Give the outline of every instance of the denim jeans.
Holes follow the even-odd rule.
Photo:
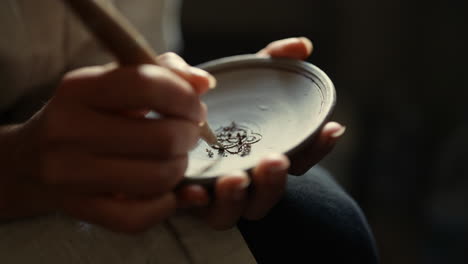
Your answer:
[[[248,245],[259,264],[276,263],[358,263],[362,264],[373,263],[378,263],[377,251],[373,236],[366,219],[361,210],[356,203],[331,177],[328,172],[318,166],[301,176],[289,176],[285,194],[282,200],[271,210],[267,216],[258,221],[241,220],[238,226]]]

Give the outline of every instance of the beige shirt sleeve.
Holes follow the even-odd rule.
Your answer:
[[[100,0],[115,5],[145,37],[158,54],[170,51],[177,52],[181,47],[182,40],[180,26],[180,0],[169,0],[164,1],[160,0],[138,0],[138,2],[126,0]],[[93,64],[102,63],[111,60],[101,48],[96,43],[83,28],[79,22],[69,15],[68,24],[68,33],[66,38],[69,43],[67,53],[67,67],[74,68]]]
[[[0,64],[0,118],[2,113],[14,107],[19,120],[28,116],[49,96],[64,72],[80,67],[105,63],[113,60],[99,46],[82,26],[65,7],[60,0],[1,0],[0,5]],[[100,0],[117,6],[146,37],[158,53],[179,50],[181,41],[179,19],[180,1],[176,0]]]

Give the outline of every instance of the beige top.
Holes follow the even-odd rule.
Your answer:
[[[161,263],[256,263],[237,229],[220,232],[212,230],[203,223],[189,216],[180,216],[174,217],[141,235],[133,236],[118,234],[59,215],[54,215],[16,222],[0,224],[0,263],[78,263],[130,263],[134,264]],[[110,60],[68,12],[59,0],[1,0],[0,5],[0,115],[0,120],[7,115],[12,120],[21,120],[29,117],[51,93],[63,73],[80,66],[104,63]],[[104,0],[114,3],[146,36],[155,49],[160,53],[170,50],[177,50],[180,39],[178,24],[180,2],[175,0]]]
[[[0,84],[0,114],[7,109],[14,106],[16,112],[14,118],[24,119],[31,112],[30,108],[34,100],[41,102],[46,97],[54,85],[61,77],[64,72],[80,66],[103,63],[110,60],[97,45],[63,5],[60,0],[1,0],[0,5],[0,34],[2,38],[0,42]],[[180,1],[176,0],[165,1],[141,0],[136,1],[114,0],[103,0],[109,2],[114,2],[125,14],[146,36],[157,52],[161,53],[170,50],[177,50],[180,39],[180,33],[178,21]],[[43,98],[38,100],[38,95]]]

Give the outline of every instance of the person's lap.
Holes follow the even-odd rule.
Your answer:
[[[251,251],[256,258],[259,264],[272,263],[302,263],[306,262],[319,263],[377,263],[377,255],[372,235],[363,214],[356,204],[331,178],[325,171],[316,168],[301,177],[289,176],[287,188],[284,198],[271,211],[266,217],[259,221],[241,221],[238,226]],[[156,229],[136,238],[115,235],[100,228],[83,229],[79,222],[68,218],[51,216],[35,220],[20,221],[11,225],[0,225],[0,233],[3,237],[0,241],[0,257],[4,260],[11,259],[5,263],[24,263],[19,259],[62,259],[58,252],[62,254],[63,259],[68,259],[64,254],[68,252],[85,255],[87,259],[102,259],[108,256],[116,258],[115,251],[104,251],[113,248],[126,249],[135,253],[142,252],[135,259],[141,260],[156,257],[157,253],[154,246],[162,244],[158,240],[164,232]],[[78,257],[75,263],[81,263]],[[141,263],[135,260],[131,263]],[[115,243],[115,247],[108,246]]]
[[[373,236],[364,215],[361,210],[352,198],[344,192],[325,170],[317,167],[302,176],[289,176],[285,196],[270,212],[266,217],[259,221],[251,221],[241,220],[238,226],[248,245],[259,264],[272,263],[303,263],[307,262],[316,263],[377,263],[377,252]]]

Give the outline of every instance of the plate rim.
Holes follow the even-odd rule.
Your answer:
[[[310,79],[319,87],[322,98],[322,102],[321,111],[319,117],[317,129],[310,132],[299,144],[292,146],[284,154],[288,156],[291,160],[291,166],[294,166],[294,156],[300,154],[306,145],[312,144],[317,134],[326,123],[331,119],[336,105],[337,97],[335,86],[330,78],[322,69],[311,63],[304,61],[293,59],[283,58],[261,57],[254,54],[247,54],[243,55],[238,55],[216,59],[195,66],[214,74],[226,69],[230,69],[252,67],[266,66],[269,68],[275,68],[290,71],[301,74]],[[181,185],[192,184],[198,184],[205,185],[213,183],[220,175],[219,176],[201,177],[185,177]],[[250,175],[253,168],[250,168],[245,171]],[[296,175],[301,174],[299,173],[293,174]]]

